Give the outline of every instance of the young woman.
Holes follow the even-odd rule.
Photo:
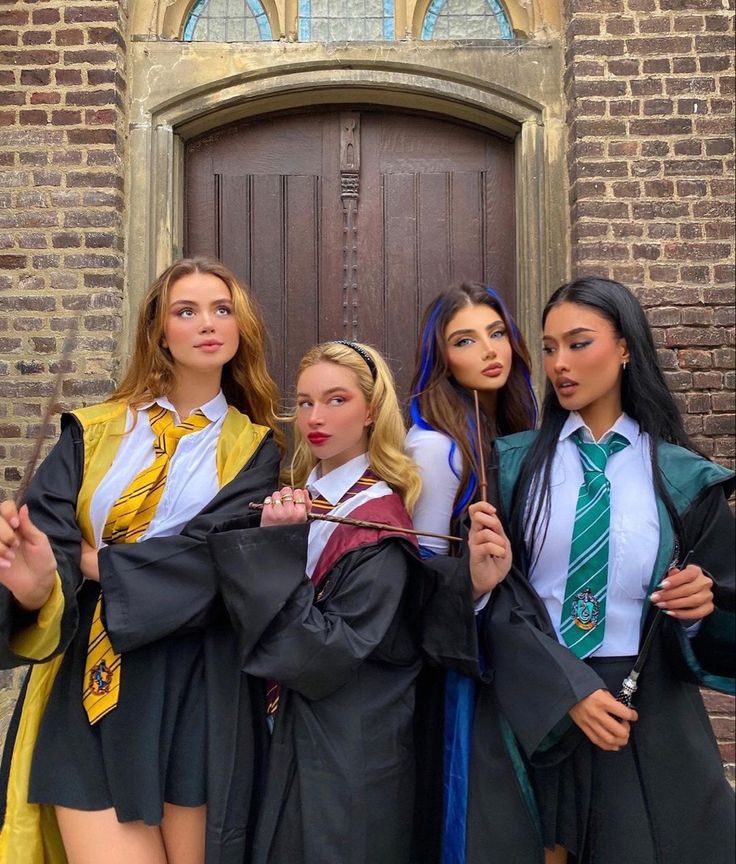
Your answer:
[[[406,528],[421,485],[415,465],[403,454],[404,429],[389,369],[376,350],[355,342],[329,342],[310,350],[301,362],[297,379],[296,444],[291,483],[267,498],[261,523],[267,530],[237,530],[213,537],[210,547],[221,574],[221,590],[240,636],[245,671],[267,679],[273,725],[265,795],[256,833],[254,859],[259,864],[364,864],[409,862],[414,798],[414,750],[413,743],[414,683],[420,666],[417,620],[422,588],[414,576],[416,559],[411,535],[324,521],[306,522],[308,513],[325,513]],[[478,571],[487,563],[486,536],[478,530]]]
[[[60,441],[36,473],[26,505],[0,504],[1,651],[3,664],[34,662],[11,727],[3,764],[6,792],[0,854],[2,861],[83,864],[199,864],[243,859],[254,755],[248,679],[240,674],[232,631],[217,600],[213,570],[203,538],[218,524],[242,512],[243,501],[263,497],[277,479],[279,452],[274,442],[276,389],[264,366],[264,329],[250,299],[231,272],[218,263],[197,258],[174,263],[153,283],[141,307],[132,362],[110,401],[63,416]]]
[[[515,757],[517,783],[486,790],[504,814],[514,801],[526,815],[508,823],[504,840],[487,847],[488,859],[609,864],[616,862],[684,864],[698,860],[725,864],[734,860],[734,804],[697,684],[733,689],[734,530],[725,495],[733,489],[733,473],[702,457],[689,441],[658,365],[652,337],[640,305],[624,285],[591,277],[562,286],[549,300],[543,313],[543,346],[548,383],[541,430],[497,440],[500,485],[516,562],[523,571],[506,579],[488,609],[483,636],[493,675],[493,692],[511,733],[504,740]],[[657,623],[634,698],[634,711],[615,699],[655,619]],[[489,782],[504,754],[488,764]]]
[[[419,465],[424,487],[414,512],[415,528],[453,535],[468,514],[485,512],[494,528],[500,527],[492,507],[471,504],[479,493],[479,455],[473,391],[477,391],[481,410],[481,436],[486,464],[491,441],[500,435],[533,428],[536,417],[536,403],[530,381],[530,358],[522,336],[500,297],[491,289],[478,283],[465,283],[438,296],[425,311],[412,389],[411,414],[414,423],[407,436],[406,451]],[[422,696],[434,701],[441,698],[437,690],[444,689],[444,707],[427,705],[426,713],[444,712],[444,740],[425,743],[423,750],[444,752],[444,767],[425,757],[426,783],[419,806],[427,811],[419,820],[429,826],[441,823],[442,834],[420,825],[419,833],[424,839],[424,862],[440,857],[445,864],[466,861],[466,846],[469,757],[476,687],[473,679],[449,670],[445,676],[426,676]],[[439,607],[437,619],[444,626],[428,651],[443,663],[456,668],[476,667],[476,651],[468,652],[461,663],[462,639],[454,644],[444,624],[448,611]],[[429,537],[421,538],[423,556],[448,554],[448,541]],[[438,800],[431,801],[426,789],[434,789]],[[492,482],[488,500],[495,502],[496,496]],[[444,783],[438,783],[437,775],[444,776]],[[441,607],[446,600],[438,593]],[[447,567],[450,562],[432,562]]]

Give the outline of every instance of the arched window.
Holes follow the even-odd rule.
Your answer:
[[[428,8],[422,27],[421,39],[477,40],[513,39],[514,35],[508,16],[498,0],[432,0]]]
[[[197,0],[189,15],[184,28],[183,37],[185,41],[239,42],[253,41],[269,41],[273,39],[270,24],[264,8],[259,0]]]
[[[391,40],[395,39],[394,13],[394,0],[298,0],[298,33],[299,41],[356,41]]]

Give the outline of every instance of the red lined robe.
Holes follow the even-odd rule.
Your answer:
[[[414,798],[414,768],[413,724],[415,680],[421,665],[418,642],[419,566],[411,536],[341,525],[333,527],[319,555],[312,580],[306,578],[309,526],[303,525],[229,531],[211,538],[210,547],[220,575],[220,588],[240,638],[244,669],[255,675],[281,681],[281,695],[271,741],[265,790],[256,830],[254,861],[260,864],[367,864],[382,861],[400,864],[409,862]],[[349,516],[410,528],[411,524],[399,496],[392,493],[357,504]]]

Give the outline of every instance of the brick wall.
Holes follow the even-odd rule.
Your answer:
[[[573,273],[597,273],[629,283],[647,309],[659,350],[660,362],[685,417],[686,429],[706,452],[724,464],[734,463],[734,0],[566,0],[566,89],[570,143],[568,154],[573,241]],[[734,699],[709,694],[708,704],[730,778],[734,780]]]
[[[17,2],[0,6],[0,466],[0,485],[11,489],[20,476],[56,371],[65,333],[76,326],[78,337],[62,394],[65,407],[99,399],[111,391],[115,335],[120,320],[123,236],[122,232],[125,65],[124,23],[125,4],[96,0],[92,2]]]
[[[0,497],[17,486],[50,393],[66,334],[74,327],[78,333],[61,397],[64,408],[101,400],[111,389],[123,281],[122,250],[125,63],[125,2],[54,2],[16,2],[0,4]],[[19,673],[0,672],[0,741],[15,697]],[[50,444],[56,436],[56,423],[46,429]]]

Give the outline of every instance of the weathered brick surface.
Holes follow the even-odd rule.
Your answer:
[[[66,333],[76,327],[79,336],[69,365],[70,379],[59,400],[65,408],[104,397],[113,387],[113,338],[120,325],[124,238],[122,233],[125,115],[125,2],[85,0],[72,4],[51,0],[42,5],[21,0],[0,11],[0,269],[0,314],[4,323],[0,346],[0,442],[2,453],[0,487],[7,494],[21,475],[45,396],[49,393]],[[111,335],[106,341],[95,338],[103,328]],[[53,440],[57,429],[50,427],[48,437]],[[90,308],[98,315],[79,315]],[[88,281],[99,276],[99,288]]]
[[[731,465],[734,459],[734,417],[731,399],[717,398],[728,385],[734,357],[725,352],[733,345],[734,259],[734,0],[611,0],[607,2],[567,1],[565,89],[568,101],[570,199],[573,235],[572,262],[574,274],[596,273],[621,280],[634,288],[648,311],[669,383],[680,395],[689,430],[705,452]]]

